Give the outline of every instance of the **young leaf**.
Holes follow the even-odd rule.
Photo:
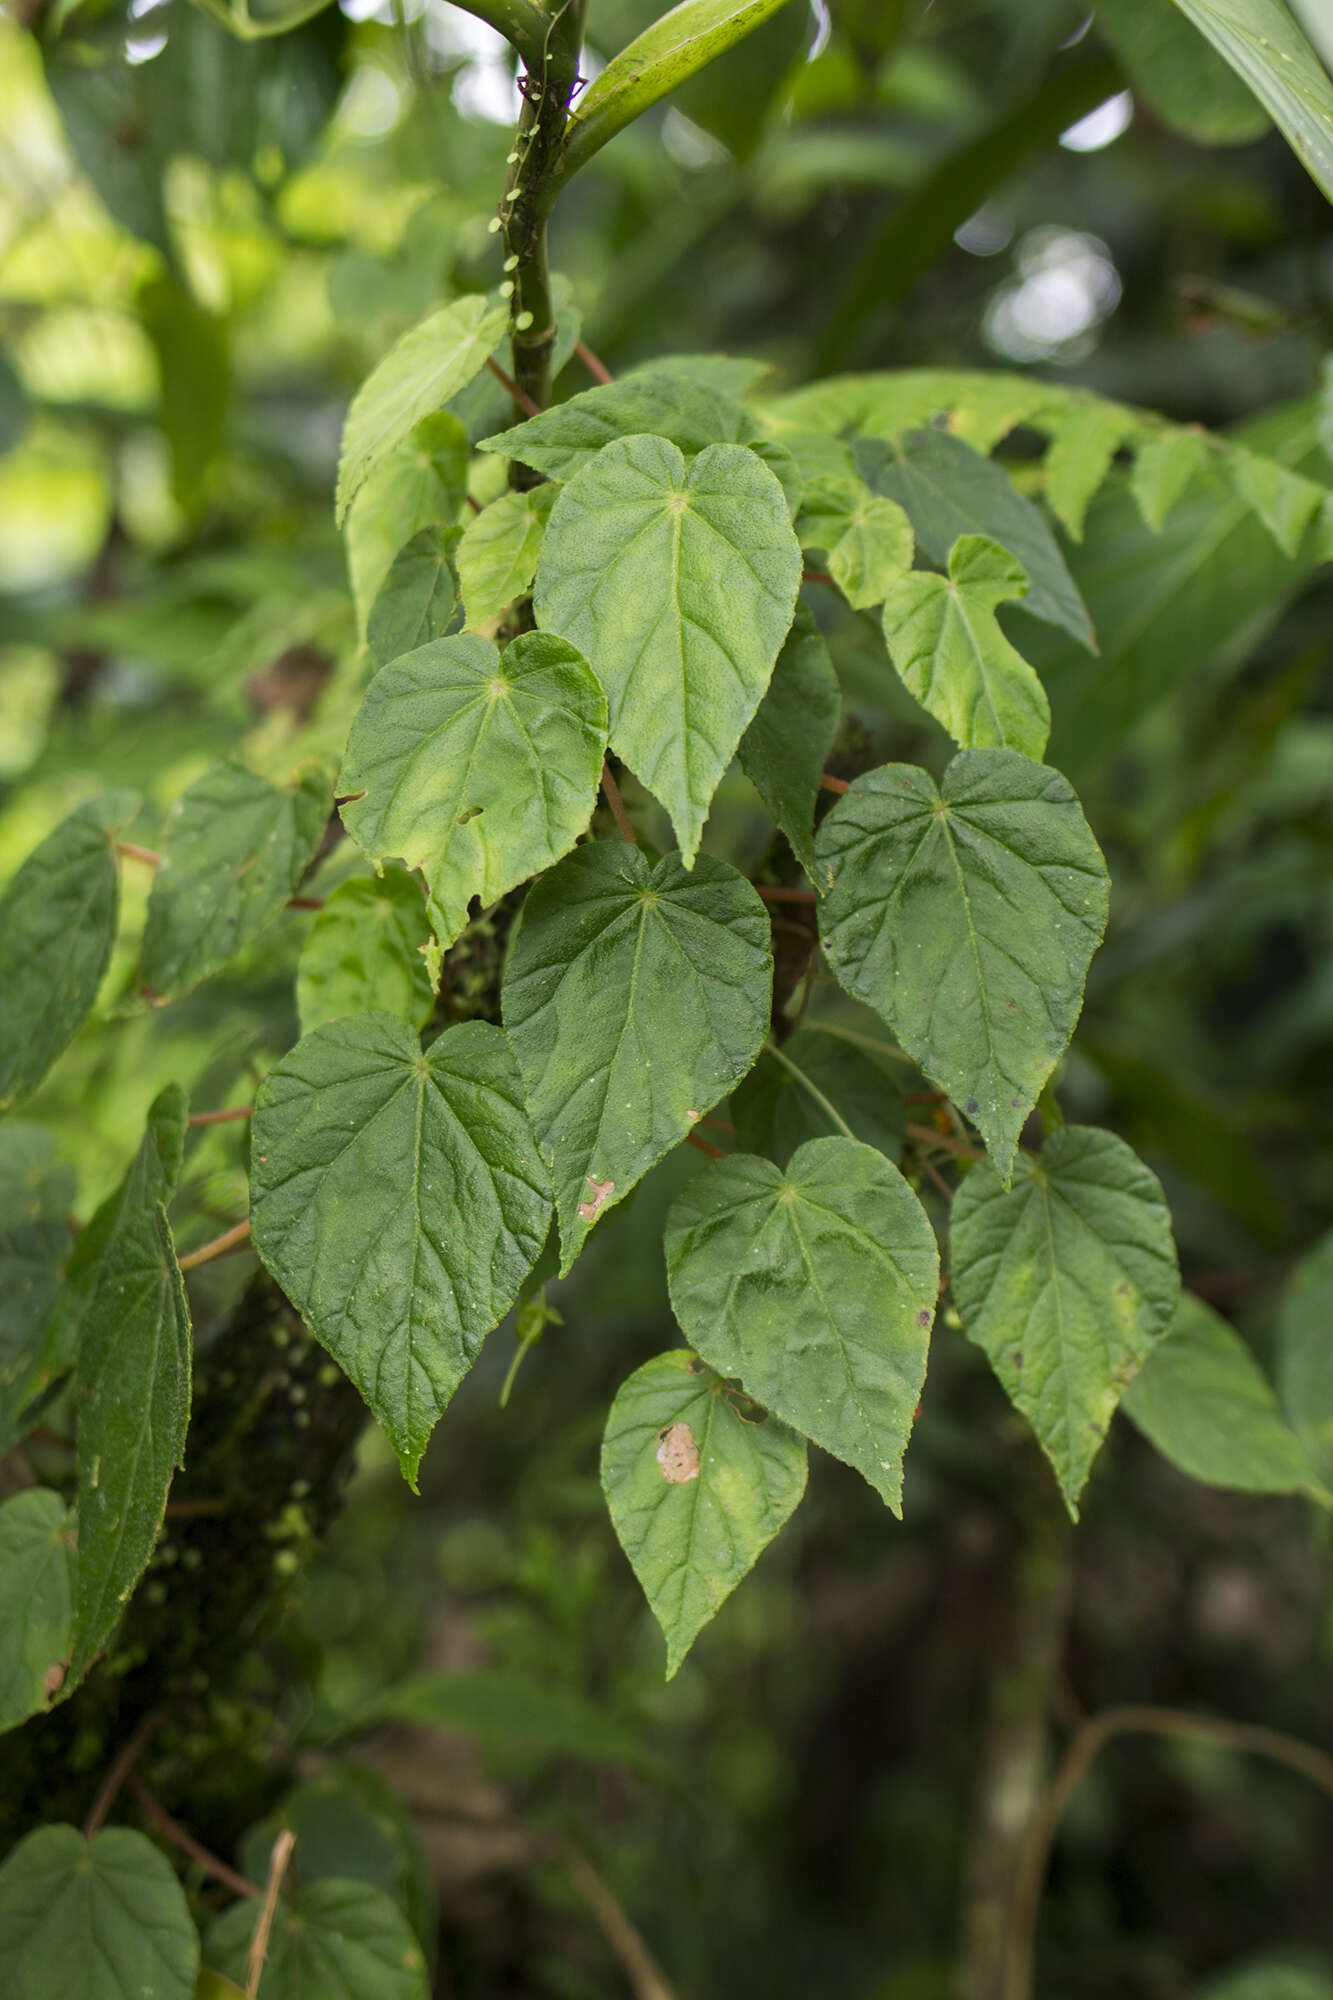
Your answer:
[[[410,1484],[433,1426],[542,1249],[551,1210],[546,1178],[523,1106],[519,1075],[500,1030],[476,1021],[449,1028],[423,1056],[415,1034],[388,1014],[371,1013],[328,1023],[308,1035],[270,1072],[258,1095],[252,1126],[251,1210],[254,1247],[317,1337],[348,1375],[390,1437]]]
[[[290,790],[277,788],[234,762],[214,765],[177,800],[167,817],[163,854],[151,890],[141,956],[141,980],[159,998],[176,998],[206,979],[270,923],[295,890],[322,837],[332,802],[327,772],[316,766],[305,767]]]
[[[1130,488],[1145,523],[1155,534],[1160,532],[1168,514],[1209,460],[1208,439],[1199,431],[1173,429],[1147,438],[1138,445],[1130,478]]]
[[[1174,1319],[1124,1393],[1121,1407],[1134,1424],[1173,1465],[1203,1483],[1239,1491],[1285,1493],[1310,1490],[1315,1472],[1299,1440],[1282,1417],[1274,1390],[1248,1347],[1222,1317],[1202,1301],[1188,1294],[1181,1297]]]
[[[911,569],[890,586],[883,604],[883,629],[893,663],[909,692],[934,716],[962,748],[1002,747],[1039,759],[1049,734],[1050,710],[1038,676],[1007,639],[994,613],[1000,603],[1026,595],[1027,580],[1020,564],[996,543],[979,536],[960,537],[949,554],[948,576]]]
[[[693,1348],[721,1375],[740,1378],[748,1392],[783,1421],[861,1472],[896,1515],[901,1513],[902,1463],[923,1381],[939,1276],[936,1240],[923,1209],[897,1169],[876,1150],[848,1138],[810,1140],[781,1169],[752,1155],[734,1154],[705,1168],[689,1182],[670,1208],[665,1238],[671,1306]]]
[[[1309,523],[1327,498],[1327,488],[1287,469],[1272,459],[1236,446],[1223,461],[1238,494],[1262,521],[1286,556],[1296,558]]]
[[[1333,84],[1282,0],[1175,0],[1175,6],[1195,24],[1265,106],[1316,183],[1333,201]]]
[[[820,825],[815,848],[830,891],[820,906],[820,934],[831,968],[848,993],[876,1008],[923,1071],[978,1123],[1002,1177],[1007,1180],[1021,1127],[1077,1023],[1087,968],[1105,927],[1109,892],[1104,861],[1072,790],[1058,773],[1007,750],[962,751],[946,768],[941,794],[924,770],[888,765],[857,780]]]
[[[101,1266],[103,1286],[84,1319],[78,1357],[78,1589],[71,1680],[79,1680],[114,1631],[129,1597],[147,1565],[161,1524],[174,1470],[182,1463],[190,1408],[191,1332],[185,1293],[164,1208],[158,1202],[124,1213]]]
[[[767,688],[775,659],[793,620],[802,562],[781,488],[773,473],[743,446],[710,445],[689,462],[665,439],[641,435],[611,442],[565,486],[553,508],[538,565],[534,603],[538,624],[567,638],[582,649],[607,694],[612,747],[667,807],[687,866],[693,861],[713,792]]]
[[[71,1825],[47,1825],[28,1835],[11,1851],[0,1870],[0,1990],[18,2000],[180,2000],[192,2000],[200,1959],[199,1943],[183,1891],[169,1862],[145,1835],[121,1827],[103,1829],[88,1840]]]
[[[877,438],[862,439],[854,452],[859,473],[873,491],[898,502],[909,516],[919,546],[933,562],[943,565],[959,535],[981,535],[998,543],[1020,563],[1030,584],[1023,608],[1033,616],[1062,628],[1089,650],[1096,650],[1090,617],[1053,534],[1036,507],[1018,492],[1001,468],[949,433],[934,428],[910,431],[890,443]]]
[[[352,725],[338,791],[363,795],[342,807],[343,824],[374,861],[393,856],[422,869],[431,890],[433,920],[441,942],[448,945],[464,928],[473,896],[486,905],[563,855],[585,831],[594,805],[606,742],[606,704],[589,665],[572,644],[550,633],[523,633],[502,656],[488,639],[471,633],[436,641],[389,665],[376,676]]]
[[[344,430],[337,486],[336,517],[340,526],[356,494],[375,465],[403,441],[422,419],[439,410],[480,371],[505,334],[508,312],[504,305],[490,306],[482,295],[467,295],[436,311],[400,338],[359,389],[349,409]]]
[[[428,2000],[429,1984],[425,1957],[402,1911],[384,1892],[360,1882],[323,1879],[306,1886],[296,1901],[280,1901],[258,1990],[258,2000],[384,2000]],[[254,1900],[235,1903],[209,1927],[206,1942],[207,1959],[228,1977],[244,1982],[253,1934],[260,1917],[261,1904]]]
[[[1141,419],[1123,406],[1092,395],[1063,405],[1043,462],[1046,503],[1074,540],[1082,541],[1087,510],[1091,500],[1103,483],[1120,447],[1141,432]]]
[[[859,505],[828,552],[828,568],[834,580],[854,609],[866,609],[883,602],[904,572],[910,572],[914,550],[913,528],[904,510],[893,500],[871,494]]]
[[[750,1069],[768,1032],[772,974],[769,918],[751,885],[724,862],[704,854],[690,874],[673,854],[652,865],[639,850],[617,841],[584,845],[539,879],[527,896],[505,971],[502,1005],[505,1026],[523,1074],[533,1126],[551,1165],[565,1272],[590,1229]]]
[[[460,627],[459,584],[453,561],[461,537],[458,528],[431,526],[416,532],[394,559],[371,610],[367,626],[367,641],[372,657],[380,667],[429,642],[443,638]]]
[[[812,1138],[844,1133],[878,1149],[896,1164],[901,1154],[906,1118],[901,1092],[889,1062],[878,1060],[871,1050],[815,1025],[800,1028],[779,1047],[767,1046],[755,1066],[731,1096],[730,1108],[740,1146],[784,1166],[796,1148]]]
[[[467,625],[474,628],[493,620],[532,585],[545,526],[557,490],[550,483],[525,492],[509,491],[488,505],[467,524],[458,547],[457,561]]]
[[[824,764],[835,739],[841,715],[841,695],[826,642],[807,607],[801,606],[776,662],[767,690],[737,749],[741,765],[806,872],[815,880],[814,815]]]
[[[787,0],[682,0],[615,55],[580,99],[563,144],[559,174],[561,182],[583,165],[603,144],[657,101],[778,12]]]
[[[699,1631],[708,1623],[790,1516],[804,1493],[807,1471],[806,1441],[738,1394],[687,1350],[672,1350],[646,1363],[620,1387],[609,1415],[601,1451],[601,1479],[615,1531],[667,1640],[667,1679],[675,1674]]]
[[[108,962],[118,921],[119,879],[114,835],[137,812],[138,800],[132,793],[120,791],[101,794],[69,815],[22,864],[0,899],[0,1110],[32,1093],[90,1012]]]
[[[455,523],[467,489],[468,437],[457,417],[446,411],[422,419],[406,440],[376,465],[349,511],[345,527],[348,568],[360,632],[366,632],[372,608],[398,553],[421,531],[432,526],[443,528]]]
[[[7,1730],[47,1707],[62,1685],[72,1642],[75,1562],[73,1522],[62,1496],[46,1488],[31,1488],[0,1504],[0,1731]]]
[[[954,1199],[950,1225],[951,1281],[955,1301],[967,1336],[985,1351],[1005,1391],[1031,1425],[1053,1465],[1071,1515],[1122,1393],[1177,1309],[1179,1276],[1168,1211],[1158,1179],[1112,1133],[1067,1125],[1050,1135],[1036,1161],[1020,1154],[1009,1190],[987,1164],[971,1169]]]
[[[72,1168],[56,1161],[53,1137],[39,1125],[10,1121],[0,1126],[0,1454],[21,1436],[20,1412],[31,1392],[32,1379],[44,1333],[59,1291],[72,1239],[68,1219],[76,1185]]]
[[[557,481],[567,481],[612,440],[649,434],[671,441],[688,459],[714,443],[750,444],[762,437],[762,428],[754,413],[709,383],[674,372],[651,369],[584,391],[522,423],[481,441],[479,449],[515,459]]]
[[[436,992],[424,957],[433,940],[422,883],[401,869],[389,866],[381,877],[353,878],[335,889],[314,921],[297,968],[297,1005],[303,1035],[331,1019],[376,1010],[394,1014],[419,1030],[431,1013]]]
[[[1333,1329],[1333,1229],[1324,1235],[1296,1266],[1283,1287],[1278,1307],[1276,1372],[1281,1403],[1287,1419],[1300,1438],[1325,1484],[1333,1486]]]

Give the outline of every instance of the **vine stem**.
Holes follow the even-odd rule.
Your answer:
[[[760,885],[756,885],[757,894],[766,902],[775,903],[788,902],[806,904],[813,904],[815,900],[815,891],[806,888]]]
[[[849,1139],[855,1139],[855,1133],[827,1097],[776,1042],[770,1040],[766,1045],[766,1053],[787,1070],[823,1110],[841,1134]]]
[[[604,761],[600,782],[603,795],[622,839],[629,844],[637,846],[637,837],[617,784],[610,770],[609,761]]]
[[[825,570],[805,567],[802,571],[802,581],[822,584],[831,586],[835,583],[831,573]]]
[[[289,1865],[296,1837],[291,1828],[283,1828],[277,1836],[271,1854],[262,1910],[249,1947],[245,1992],[247,2000],[256,2000],[266,1958],[282,1882]]]
[[[192,1128],[203,1127],[222,1123],[250,1119],[254,1111],[253,1105],[239,1107],[194,1113],[187,1118],[187,1127]]]
[[[565,1846],[562,1856],[573,1884],[592,1913],[627,1977],[636,2000],[677,2000],[674,1991],[665,1978],[645,1942],[606,1883],[579,1850]]]
[[[492,357],[487,360],[486,366],[511,396],[516,405],[530,417],[535,417],[541,413],[540,407]]]
[[[688,1143],[711,1159],[718,1160],[728,1157],[724,1150],[715,1146],[696,1132],[692,1130],[685,1135]]]
[[[904,1128],[906,1136],[918,1142],[928,1143],[952,1155],[973,1160],[985,1159],[984,1152],[931,1127],[908,1122]]]
[[[143,1780],[135,1774],[129,1778],[129,1788],[148,1819],[172,1845],[239,1897],[257,1898],[260,1893],[257,1888],[204,1847],[165,1810]]]
[[[161,1719],[159,1711],[152,1711],[145,1716],[117,1754],[96,1794],[84,1824],[84,1836],[90,1840],[104,1822],[118,1794],[155,1731]]]
[[[208,1243],[178,1259],[178,1267],[183,1272],[197,1267],[244,1245],[250,1238],[250,1222],[247,1218]]]
[[[1270,1728],[1151,1705],[1125,1705],[1106,1710],[1085,1720],[1073,1737],[1040,1807],[1028,1826],[1012,1900],[1002,2000],[1030,2000],[1036,1932],[1044,1883],[1055,1837],[1067,1806],[1100,1750],[1116,1735],[1149,1734],[1205,1742],[1279,1762],[1333,1798],[1333,1757],[1312,1745]]]
[[[837,777],[827,772],[822,772],[820,779],[821,788],[839,795],[845,794],[849,789],[849,781]]]
[[[574,353],[586,369],[601,386],[610,385],[614,379],[611,373],[597,355],[581,339],[575,342]]]

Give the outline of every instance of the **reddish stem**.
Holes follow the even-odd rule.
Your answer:
[[[849,789],[849,782],[839,778],[827,772],[821,773],[820,784],[822,788],[836,794],[845,794]]]
[[[122,841],[118,843],[118,851],[124,857],[137,860],[155,868],[160,865],[161,855],[156,851],[134,843]]]
[[[194,1113],[187,1118],[187,1125],[193,1128],[248,1119],[253,1115],[254,1105]]]
[[[183,1272],[199,1266],[244,1245],[250,1237],[250,1223],[248,1218],[216,1238],[178,1260],[179,1269]]]
[[[835,581],[827,570],[805,568],[802,572],[802,581],[811,582],[832,586]]]
[[[574,353],[597,382],[602,385],[609,385],[614,378],[603,362],[581,339],[575,342]]]
[[[810,889],[795,887],[772,887],[765,885],[756,885],[758,894],[763,901],[771,903],[790,903],[813,904],[815,900],[815,892]]]
[[[143,1812],[169,1842],[237,1896],[256,1900],[261,1893],[258,1889],[199,1843],[190,1833],[171,1817],[142,1780],[135,1775],[129,1781],[130,1789]]]
[[[615,780],[610,771],[609,762],[604,761],[601,777],[602,792],[622,839],[632,845],[637,845],[635,831]]]
[[[717,1148],[703,1138],[695,1131],[690,1131],[686,1136],[687,1142],[710,1158],[715,1160],[727,1157],[723,1149]]]
[[[160,1721],[160,1713],[153,1711],[142,1719],[138,1726],[117,1754],[99,1788],[84,1824],[85,1837],[91,1840],[105,1820],[122,1786],[128,1778]]]
[[[540,414],[540,408],[499,365],[494,359],[489,358],[486,365],[491,372],[511,396],[516,405],[528,415],[534,417]]]
[[[302,896],[298,895],[289,898],[286,907],[318,911],[323,908],[325,903],[325,898]]]

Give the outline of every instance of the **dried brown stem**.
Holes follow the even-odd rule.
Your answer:
[[[580,1851],[567,1846],[560,1851],[573,1884],[591,1912],[627,1978],[635,2000],[677,2000],[673,1988],[669,1985],[644,1940],[609,1887]]]
[[[250,1222],[248,1218],[213,1240],[179,1259],[179,1269],[183,1272],[199,1266],[244,1245],[250,1238]]]
[[[279,1832],[271,1854],[262,1911],[250,1944],[247,1965],[246,2000],[256,2000],[267,1952],[282,1882],[295,1844],[295,1834],[289,1827]]]

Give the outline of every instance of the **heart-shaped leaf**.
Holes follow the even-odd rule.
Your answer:
[[[615,1531],[667,1640],[667,1679],[673,1676],[700,1630],[715,1614],[793,1512],[805,1489],[808,1453],[803,1439],[730,1387],[687,1350],[674,1350],[646,1363],[621,1386],[610,1411],[601,1451],[601,1479]]]
[[[436,641],[392,663],[376,676],[352,725],[338,791],[365,794],[342,807],[343,823],[371,859],[400,858],[411,868],[421,867],[431,891],[433,921],[442,944],[450,944],[464,928],[473,896],[487,905],[567,852],[587,826],[593,807],[606,744],[606,704],[589,666],[573,645],[548,633],[527,633],[514,640],[502,658],[489,640],[472,633]]]
[[[1036,1161],[1020,1154],[1009,1190],[987,1164],[971,1169],[953,1201],[950,1224],[951,1284],[966,1335],[985,1351],[1007,1395],[1030,1422],[1053,1465],[1071,1514],[1122,1393],[1177,1309],[1179,1276],[1169,1214],[1159,1181],[1117,1136],[1093,1128],[1064,1126],[1049,1137]]]
[[[0,1869],[0,1990],[18,2000],[180,2000],[192,2000],[200,1960],[199,1943],[183,1891],[169,1862],[144,1834],[119,1827],[104,1829],[88,1840],[72,1826],[50,1824],[30,1834],[14,1848]]]
[[[411,1484],[431,1430],[491,1330],[507,1311],[545,1242],[551,1208],[546,1177],[524,1109],[518,1072],[501,1031],[478,1021],[452,1027],[424,1053],[407,1025],[384,1013],[370,1013],[328,1023],[308,1035],[271,1071],[258,1095],[252,1126],[251,1211],[255,1249],[324,1346],[352,1380],[389,1436]]]
[[[419,1030],[431,1013],[436,993],[425,957],[434,940],[421,881],[392,865],[379,877],[353,877],[330,894],[311,928],[297,968],[297,1003],[303,1034],[332,1019],[375,1010],[392,1013]]]
[[[754,453],[732,443],[709,446],[688,462],[675,445],[659,437],[638,436],[616,440],[599,451],[565,486],[552,510],[537,570],[534,603],[538,623],[580,647],[607,694],[612,748],[668,809],[686,865],[692,863],[714,791],[769,683],[775,660],[793,620],[802,561],[780,483]]]
[[[688,457],[715,443],[749,444],[763,435],[754,413],[711,384],[676,372],[650,368],[580,393],[529,420],[481,441],[480,449],[516,459],[556,481],[567,481],[614,439],[648,434],[671,441]]]
[[[768,915],[751,885],[725,863],[704,854],[690,874],[673,854],[653,866],[638,849],[611,840],[582,846],[539,880],[527,894],[502,986],[504,1023],[523,1073],[534,1128],[552,1168],[565,1271],[591,1228],[748,1071],[763,1044],[769,1026],[772,972]]]
[[[47,1488],[32,1488],[0,1504],[0,1731],[7,1730],[46,1707],[62,1685],[72,1645],[75,1572],[74,1525],[63,1497]]]
[[[940,792],[923,769],[888,765],[859,778],[820,825],[815,848],[830,889],[819,910],[822,940],[831,968],[848,993],[876,1008],[923,1071],[978,1123],[1002,1175],[1007,1178],[1022,1124],[1076,1026],[1088,964],[1105,927],[1109,889],[1105,865],[1071,788],[1059,773],[1007,750],[964,751],[948,765]]]
[[[722,1376],[739,1378],[752,1396],[783,1421],[860,1471],[896,1514],[901,1512],[902,1461],[923,1383],[939,1278],[938,1252],[930,1221],[901,1174],[882,1154],[856,1141],[832,1136],[807,1142],[783,1169],[752,1155],[736,1154],[702,1169],[678,1196],[670,1212],[665,1239],[671,1304],[691,1346]]]
[[[428,2000],[429,1982],[425,1957],[403,1913],[382,1890],[351,1880],[323,1879],[306,1886],[296,1901],[280,1903],[257,1993],[258,2000],[376,2000]],[[213,1923],[207,1935],[207,1956],[224,1974],[243,1982],[261,1905],[252,1901],[236,1903]]]

